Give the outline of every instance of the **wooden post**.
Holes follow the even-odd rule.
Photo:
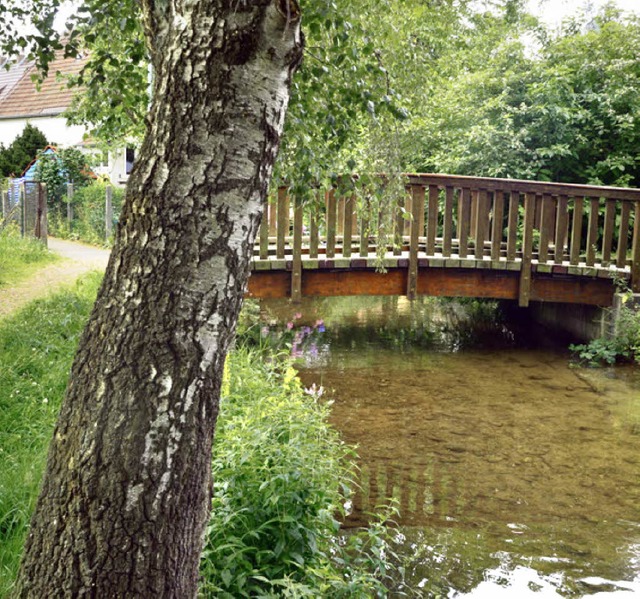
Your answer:
[[[411,189],[412,191],[412,216],[410,236],[409,261],[407,292],[408,299],[412,300],[416,298],[417,294],[418,254],[419,239],[421,230],[421,224],[418,215],[424,213],[425,189],[420,185],[413,185]]]
[[[475,258],[482,261],[484,252],[484,244],[486,237],[488,195],[486,190],[482,189],[477,192],[475,230]]]
[[[310,238],[309,253],[309,257],[313,259],[318,259],[319,237],[318,216],[314,211],[310,216]]]
[[[267,260],[269,256],[268,249],[269,251],[269,200],[266,196],[263,203],[263,211],[260,225],[259,236],[260,249],[259,256],[261,260]]]
[[[555,264],[561,264],[563,260],[567,233],[568,217],[567,204],[568,200],[566,195],[560,195],[558,197],[555,234],[555,249],[554,260]]]
[[[459,226],[459,256],[464,259],[467,258],[468,252],[468,240],[470,229],[471,211],[470,207],[471,197],[471,192],[469,188],[463,188],[460,193]]]
[[[335,190],[332,189],[326,193],[326,210],[327,214],[326,221],[326,240],[327,238],[326,247],[326,258],[334,258],[335,254],[336,238],[336,205]]]
[[[615,227],[616,207],[616,200],[606,199],[605,202],[605,216],[603,233],[602,252],[602,258],[601,263],[603,267],[607,267],[610,265],[613,236],[613,232]]]
[[[617,259],[616,266],[621,269],[625,268],[627,260],[627,250],[628,246],[630,211],[631,203],[623,200],[621,208],[621,215],[619,229],[617,255]]]
[[[269,237],[275,238],[277,235],[277,201],[268,203],[268,213],[269,233]]]
[[[583,209],[584,198],[580,197],[574,197],[574,208],[572,222],[570,253],[570,264],[574,266],[578,266],[580,255],[582,231]]]
[[[69,226],[71,226],[74,216],[74,211],[72,202],[74,195],[74,187],[73,183],[68,183],[66,192],[67,202],[66,201],[67,207],[67,221]]]
[[[355,198],[352,196],[348,196],[344,202],[344,210],[343,217],[344,221],[343,230],[343,257],[350,258],[352,253],[353,220],[355,202]]]
[[[552,221],[555,211],[553,207],[553,198],[548,194],[544,194],[541,199],[540,234],[538,252],[538,259],[540,263],[545,263],[548,261],[549,253],[549,242],[554,226]]]
[[[395,226],[394,241],[393,254],[397,256],[401,255],[403,243],[403,238],[405,222],[403,215],[403,208],[405,204],[405,196],[400,196],[397,201],[395,216]]]
[[[21,183],[19,189],[19,198],[21,218],[21,236],[23,237],[27,234],[26,229],[27,208],[26,205],[26,188],[24,183]]]
[[[631,273],[631,288],[634,293],[640,293],[640,202],[634,202],[634,228],[632,248]]]
[[[523,250],[519,288],[519,307],[527,307],[529,303],[531,283],[531,266],[533,247],[533,233],[536,208],[536,195],[533,193],[525,193],[524,231],[523,240]]]
[[[502,246],[503,226],[502,227],[504,212],[504,194],[501,190],[494,193],[493,210],[493,216],[491,238],[491,259],[495,261],[499,260]]]
[[[444,220],[443,221],[443,257],[451,257],[451,252],[453,232],[453,212],[454,190],[452,186],[446,186],[445,191]]]
[[[289,223],[289,198],[286,188],[278,188],[277,209],[276,242],[276,257],[281,260],[285,258],[285,240],[288,235]]]
[[[429,188],[428,204],[427,227],[426,252],[428,256],[434,256],[435,252],[438,218],[439,189],[437,185],[430,185]]]
[[[511,191],[510,195],[507,231],[507,261],[513,261],[516,259],[517,247],[517,238],[519,214],[520,193],[516,191]]]
[[[368,257],[368,237],[370,204],[368,198],[363,199],[363,205],[360,226],[360,243],[359,254],[362,259]]]
[[[293,257],[291,283],[291,298],[293,302],[297,303],[301,301],[302,295],[302,243],[303,221],[303,209],[301,205],[296,205],[294,211],[293,244]]]
[[[594,266],[597,248],[599,207],[599,199],[593,197],[590,201],[590,207],[588,225],[587,245],[586,252],[586,266]]]
[[[113,210],[112,199],[113,189],[110,185],[106,187],[105,208],[105,236],[107,242],[112,237],[113,222]]]
[[[36,225],[37,235],[36,235],[45,246],[48,246],[48,214],[47,207],[48,196],[46,184],[43,183],[39,185],[37,216],[37,221]]]

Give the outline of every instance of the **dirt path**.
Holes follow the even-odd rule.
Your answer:
[[[110,252],[106,250],[71,241],[49,238],[48,246],[51,251],[62,256],[63,260],[38,271],[31,277],[13,287],[0,290],[0,319],[11,313],[30,301],[47,295],[65,285],[71,284],[81,275],[92,270],[105,270]]]

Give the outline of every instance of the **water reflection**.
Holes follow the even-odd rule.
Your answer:
[[[324,331],[313,333],[314,351],[298,344],[303,382],[323,386],[334,401],[331,418],[348,443],[357,445],[361,460],[361,490],[355,499],[350,526],[363,523],[367,511],[392,496],[400,507],[398,542],[406,561],[408,589],[419,596],[480,597],[599,597],[640,592],[640,380],[635,369],[598,371],[571,368],[567,354],[547,339],[533,338],[539,330],[508,324],[484,305],[426,302],[411,304],[402,298],[352,298],[333,301],[309,302],[298,308],[273,303],[262,306],[266,326],[294,322],[292,330],[322,321]]]

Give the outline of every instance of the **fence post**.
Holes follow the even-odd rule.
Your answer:
[[[10,212],[10,190],[4,191],[3,189],[2,194],[2,213],[3,219],[8,219]]]
[[[71,226],[74,216],[72,201],[74,196],[74,187],[73,183],[67,183],[67,194],[66,192],[67,199],[67,217],[68,225]]]
[[[36,211],[35,236],[48,247],[48,231],[47,208],[47,186],[43,183],[39,183],[37,188]]]
[[[26,232],[26,188],[24,183],[21,183],[19,189],[19,198],[21,218],[21,236],[24,237]]]
[[[112,235],[113,221],[113,213],[112,196],[113,190],[111,186],[106,186],[105,209],[105,238],[107,242]]]

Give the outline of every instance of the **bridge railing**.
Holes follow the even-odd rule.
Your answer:
[[[407,269],[407,296],[416,296],[418,268],[426,266],[462,268],[515,270],[520,272],[519,297],[521,305],[528,305],[532,271],[604,278],[617,277],[628,279],[634,291],[640,291],[640,189],[431,174],[406,174],[407,195],[390,208],[394,231],[382,252],[377,245],[378,216],[358,208],[354,196],[337,197],[335,190],[324,191],[324,209],[308,215],[290,199],[285,188],[279,190],[276,202],[267,205],[255,251],[254,270],[291,270],[291,297],[300,298],[303,269],[371,268],[378,266]]]

